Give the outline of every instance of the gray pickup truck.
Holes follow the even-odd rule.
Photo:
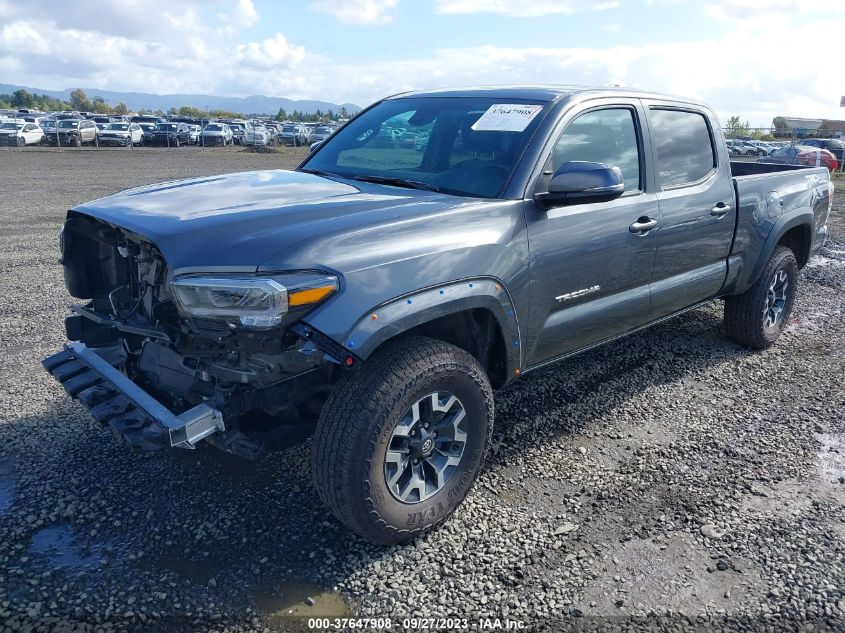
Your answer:
[[[42,363],[97,419],[139,450],[208,444],[247,458],[312,438],[312,461],[316,490],[338,519],[371,542],[392,543],[406,540],[445,521],[472,487],[490,443],[494,418],[493,391],[533,370],[717,299],[724,300],[726,334],[749,349],[768,348],[782,332],[795,299],[797,272],[825,242],[833,189],[827,169],[731,162],[715,115],[701,103],[645,92],[612,88],[507,87],[405,93],[374,103],[313,151],[298,168],[230,174],[145,186],[82,205],[68,212],[60,241],[68,293],[83,301],[65,321],[69,345]]]

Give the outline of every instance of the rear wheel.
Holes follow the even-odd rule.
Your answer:
[[[442,524],[461,503],[477,476],[492,436],[494,408],[492,390],[486,375],[476,360],[462,349],[437,340],[417,337],[392,342],[369,359],[359,371],[346,375],[334,389],[322,411],[313,442],[312,469],[319,496],[338,519],[367,540],[385,545],[405,541]]]
[[[774,343],[783,331],[791,313],[795,298],[798,266],[794,254],[789,248],[777,246],[758,281],[747,291],[740,295],[728,297],[725,302],[724,318],[727,336],[735,341],[754,349],[766,349]]]

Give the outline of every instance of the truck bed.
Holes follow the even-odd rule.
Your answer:
[[[765,174],[779,172],[784,172],[807,169],[810,167],[803,165],[795,165],[775,163],[756,162],[730,161],[732,175],[736,178],[745,176]]]
[[[789,228],[804,226],[811,233],[806,241],[810,248],[796,251],[799,266],[803,266],[812,254],[822,247],[826,237],[826,225],[832,186],[828,169],[821,167],[767,163],[730,162],[737,205],[736,232],[729,259],[729,272],[726,284],[727,294],[743,292],[748,289],[771,254],[774,244],[768,243]]]

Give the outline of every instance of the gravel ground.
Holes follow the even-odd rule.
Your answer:
[[[129,451],[99,425],[40,368],[39,361],[63,344],[62,321],[69,303],[56,259],[57,232],[67,207],[135,185],[167,179],[296,164],[301,150],[259,155],[231,148],[214,150],[0,151],[0,400],[0,631],[59,630],[303,630],[311,616],[389,616],[398,631],[405,616],[453,616],[478,629],[481,616],[508,618],[534,628],[559,628],[794,630],[811,622],[817,631],[845,629],[845,390],[845,195],[837,197],[828,247],[801,272],[797,305],[786,333],[773,349],[755,354],[724,340],[719,304],[686,314],[647,332],[529,375],[497,395],[496,449],[469,499],[443,529],[404,547],[375,548],[349,535],[322,510],[309,480],[308,449],[291,449],[250,466],[203,450],[142,456]]]

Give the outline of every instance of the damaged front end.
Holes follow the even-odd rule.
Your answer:
[[[192,448],[203,439],[225,450],[253,460],[266,449],[282,448],[301,441],[310,433],[327,393],[343,368],[355,367],[359,361],[340,346],[299,321],[304,315],[338,291],[338,278],[321,271],[301,271],[272,274],[192,274],[173,277],[159,251],[146,238],[80,213],[70,211],[62,233],[62,260],[68,292],[88,303],[71,308],[74,314],[66,319],[67,336],[74,343],[42,362],[71,395],[83,403],[97,420],[110,426],[135,448],[149,450],[171,446]]]

